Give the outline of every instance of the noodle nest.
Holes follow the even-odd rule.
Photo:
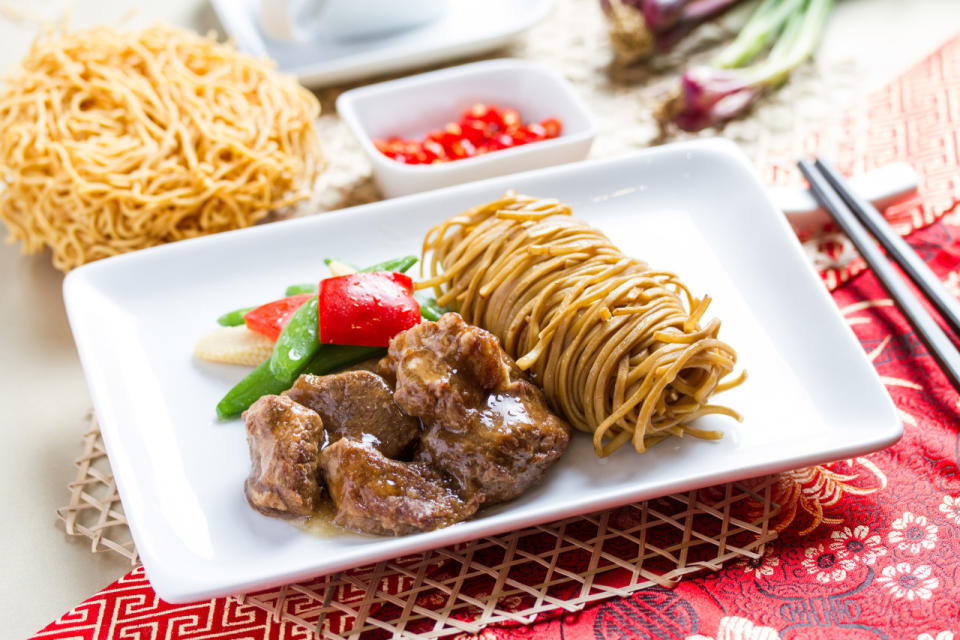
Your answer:
[[[123,31],[108,26],[73,32],[47,32],[35,41],[18,69],[0,83],[0,215],[8,229],[7,242],[20,241],[26,254],[50,247],[54,266],[64,271],[100,258],[176,240],[252,225],[271,211],[307,198],[323,163],[314,121],[319,114],[319,102],[293,79],[277,74],[269,63],[253,59],[216,40],[170,26],[158,25],[141,30]]]
[[[657,270],[620,252],[601,232],[570,216],[572,211],[563,203],[508,193],[502,198],[458,215],[429,230],[422,247],[430,278],[418,284],[419,288],[434,287],[438,302],[458,310],[465,320],[495,333],[510,356],[542,387],[550,403],[578,429],[592,434],[596,455],[606,456],[629,441],[639,453],[670,435],[717,439],[722,433],[696,428],[690,423],[706,414],[723,414],[740,419],[734,410],[708,402],[712,394],[741,383],[743,374],[724,382],[736,364],[736,352],[717,337],[721,322],[715,319],[700,325],[710,297],[695,298],[674,273]]]

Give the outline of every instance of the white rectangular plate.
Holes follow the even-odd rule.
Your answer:
[[[73,271],[64,283],[66,305],[125,510],[147,574],[159,595],[172,602],[189,601],[280,584],[436,547],[665,494],[853,456],[888,446],[901,437],[901,423],[878,377],[803,254],[784,217],[775,210],[741,153],[730,142],[704,141],[665,147],[614,159],[568,165],[430,192],[337,212],[172,244],[100,261]],[[326,272],[321,259],[333,255],[361,265],[416,252],[428,227],[471,206],[494,199],[509,189],[568,202],[576,215],[605,231],[624,251],[679,274],[697,296],[708,292],[715,301],[708,312],[722,319],[721,337],[734,346],[750,376],[745,384],[720,397],[745,416],[741,424],[720,415],[701,419],[699,426],[724,430],[723,440],[670,439],[641,457],[626,446],[608,459],[596,459],[588,436],[579,433],[543,484],[514,501],[481,512],[475,519],[430,533],[397,538],[308,535],[287,522],[262,516],[247,505],[241,488],[250,465],[242,422],[217,423],[213,410],[218,400],[246,369],[198,362],[191,356],[194,342],[223,311],[276,298],[287,284],[316,280]]]

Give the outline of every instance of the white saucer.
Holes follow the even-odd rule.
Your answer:
[[[432,64],[449,59],[472,56],[500,47],[542,19],[550,8],[551,0],[450,0],[446,13],[439,19],[422,26],[375,38],[339,40],[320,32],[311,42],[287,43],[272,39],[263,33],[256,19],[258,0],[210,0],[220,21],[239,49],[257,57],[268,57],[275,60],[280,71],[294,75],[306,86],[330,85]]]

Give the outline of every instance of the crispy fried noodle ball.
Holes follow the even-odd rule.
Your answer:
[[[251,225],[274,210],[307,198],[323,162],[314,124],[320,110],[316,98],[290,78],[276,73],[270,64],[239,53],[232,47],[172,26],[158,26],[125,32],[109,26],[71,32],[50,31],[38,38],[13,74],[0,83],[0,216],[7,226],[9,242],[20,241],[26,254],[50,247],[54,265],[64,271],[93,260],[162,243]]]

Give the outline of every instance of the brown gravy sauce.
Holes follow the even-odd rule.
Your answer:
[[[338,525],[333,522],[336,512],[336,507],[331,498],[325,492],[320,504],[311,517],[304,519],[292,520],[291,523],[297,528],[309,534],[322,538],[340,538],[346,536],[354,536],[360,538],[379,538],[383,537],[358,532]]]

